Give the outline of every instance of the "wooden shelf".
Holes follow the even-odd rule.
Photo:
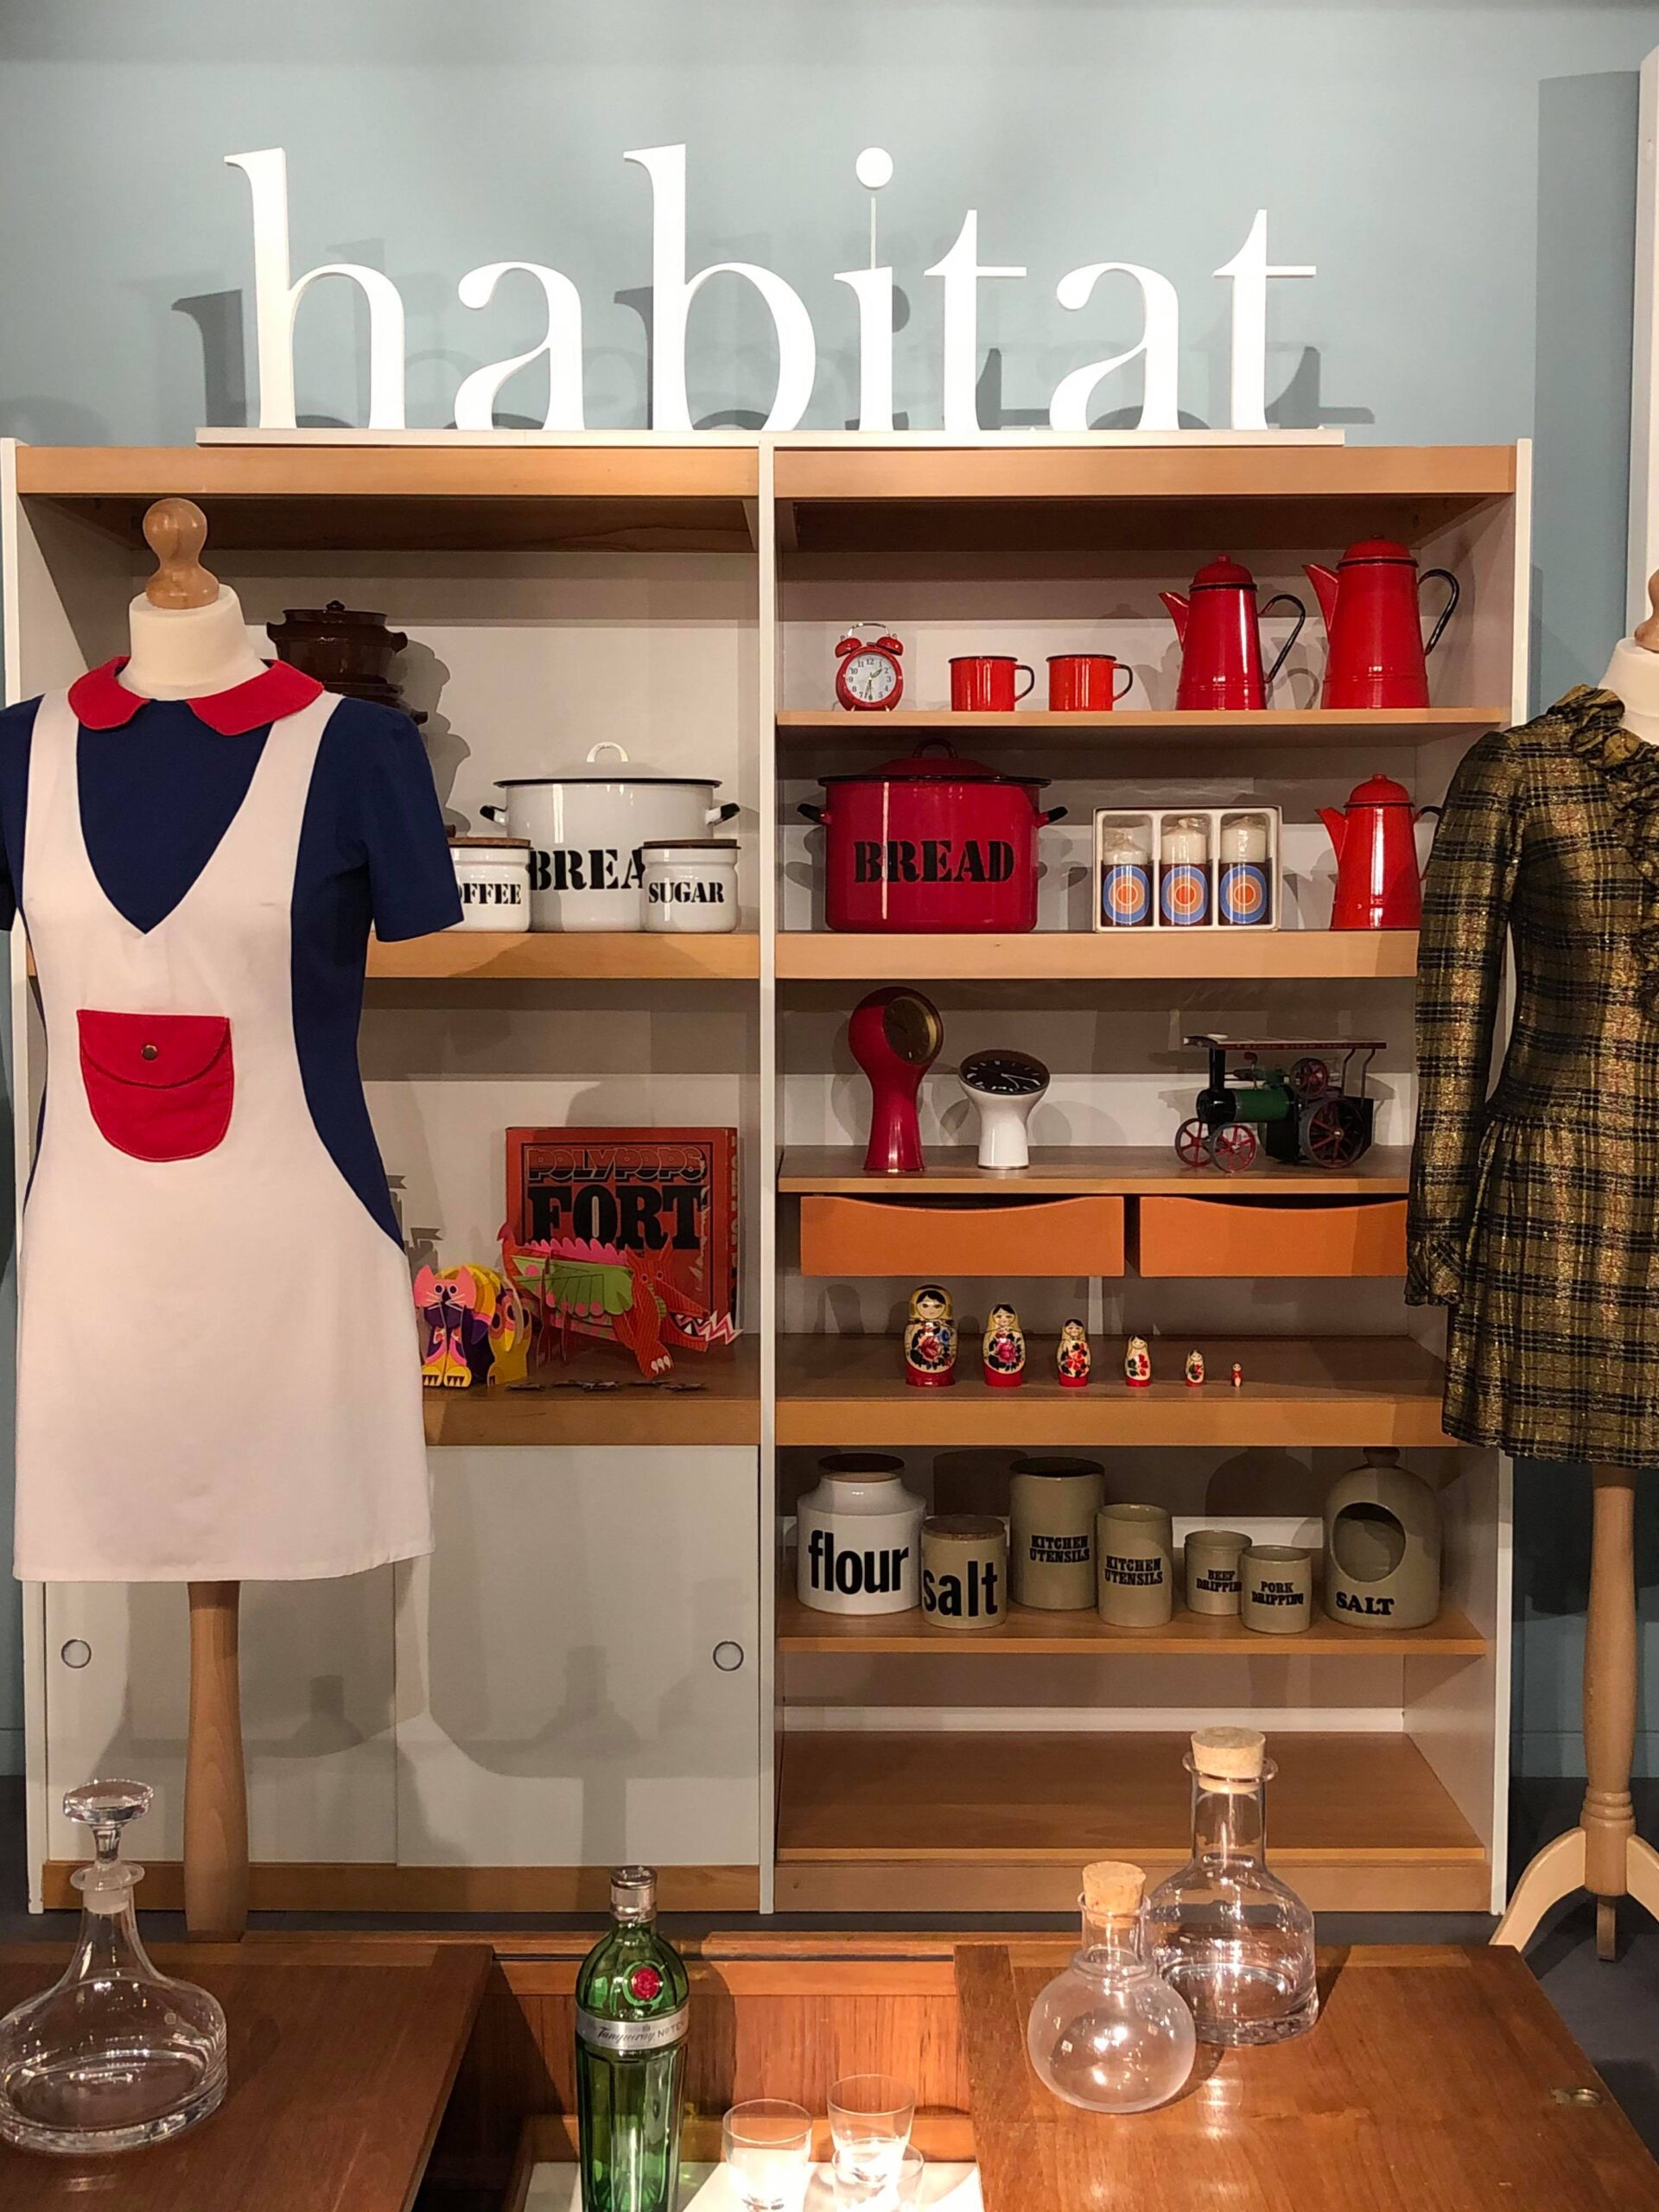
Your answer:
[[[1001,1654],[1017,1656],[1090,1657],[1103,1655],[1162,1657],[1403,1656],[1482,1657],[1491,1646],[1461,1612],[1447,1608],[1435,1623],[1421,1629],[1370,1630],[1316,1615],[1313,1626],[1294,1638],[1275,1638],[1249,1630],[1237,1618],[1207,1618],[1179,1610],[1168,1625],[1137,1631],[1109,1625],[1095,1611],[1055,1612],[1012,1606],[1001,1629],[950,1631],[925,1625],[919,1611],[885,1616],[844,1616],[817,1611],[803,1605],[792,1586],[792,1562],[780,1580],[776,1603],[778,1649],[784,1652],[866,1656]]]
[[[1154,1381],[1143,1390],[1128,1388],[1116,1370],[1122,1343],[1114,1337],[1096,1343],[1096,1380],[1084,1390],[1062,1389],[1043,1369],[1048,1344],[1037,1340],[1034,1378],[1017,1390],[990,1390],[979,1380],[972,1340],[964,1345],[957,1383],[948,1389],[918,1389],[905,1383],[894,1337],[796,1334],[779,1339],[776,1425],[779,1445],[823,1447],[987,1446],[1023,1449],[1116,1446],[1448,1446],[1441,1425],[1442,1365],[1423,1348],[1405,1338],[1199,1338],[1211,1379],[1198,1390],[1186,1388],[1181,1372],[1187,1338],[1160,1338],[1153,1344]],[[1243,1370],[1243,1385],[1234,1390],[1228,1375],[1236,1359]]]
[[[782,1155],[776,1186],[781,1194],[818,1193],[899,1198],[962,1196],[1049,1198],[1074,1194],[1173,1195],[1197,1197],[1318,1197],[1399,1195],[1408,1190],[1409,1147],[1374,1147],[1353,1169],[1340,1173],[1268,1163],[1234,1177],[1212,1168],[1185,1168],[1175,1159],[1172,1147],[1033,1147],[1027,1170],[981,1168],[972,1147],[932,1147],[925,1168],[917,1174],[866,1174],[862,1147],[788,1147]]]
[[[1381,534],[1414,544],[1516,491],[1516,457],[1513,447],[1214,446],[1001,445],[991,442],[973,446],[779,446],[774,457],[775,496],[789,512],[788,535],[800,553],[855,556],[875,550],[1045,551],[1102,556],[1128,549],[1168,548],[1189,551],[1225,543],[1236,554],[1259,549],[1338,550],[1354,538]]]
[[[1181,1733],[821,1732],[784,1734],[778,1820],[778,1906],[791,1910],[870,1910],[884,1896],[889,1910],[1060,1910],[1074,1901],[1082,1865],[1096,1857],[1129,1859],[1158,1881],[1188,1856],[1190,1786],[1182,1763],[1188,1738]],[[1313,1906],[1486,1910],[1490,1879],[1484,1848],[1415,1745],[1403,1734],[1277,1732],[1269,1744],[1279,1772],[1270,1789],[1269,1829],[1273,1861]]]
[[[499,932],[457,930],[370,947],[367,972],[372,978],[595,981],[643,980],[726,981],[756,978],[760,969],[760,940],[754,934],[683,935],[632,932]]]
[[[613,1381],[620,1387],[599,1392],[572,1387],[503,1391],[488,1388],[424,1392],[426,1441],[435,1446],[754,1445],[760,1440],[759,1344],[747,1336],[728,1352],[678,1356],[670,1378],[672,1382],[701,1382],[702,1390],[682,1392],[639,1382],[630,1355],[598,1350],[582,1354],[553,1373],[560,1378]]]
[[[19,448],[17,487],[25,499],[51,501],[139,551],[143,512],[156,499],[172,493],[196,499],[208,516],[211,544],[228,548],[403,550],[531,550],[575,545],[640,550],[747,549],[753,543],[744,504],[758,493],[758,450],[751,445],[647,443],[612,446],[268,444],[189,448]]]
[[[1250,715],[1120,709],[1105,715],[1025,708],[1005,713],[913,709],[883,715],[833,710],[788,710],[777,715],[778,730],[785,736],[865,740],[879,743],[896,755],[924,735],[994,735],[1007,741],[1111,743],[1238,747],[1243,744],[1328,747],[1365,741],[1414,747],[1449,737],[1471,738],[1509,723],[1509,709],[1495,705],[1487,707],[1382,710],[1271,709]]]
[[[1415,931],[1141,930],[1115,931],[1055,931],[1015,935],[781,932],[776,939],[776,973],[780,981],[878,982],[961,978],[982,982],[1121,981],[1140,979],[1405,979],[1415,975],[1418,938]]]

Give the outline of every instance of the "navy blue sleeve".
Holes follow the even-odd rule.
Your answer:
[[[340,780],[342,843],[367,869],[371,914],[376,935],[385,943],[448,929],[462,918],[451,851],[429,762],[416,726],[402,712],[363,702],[344,698],[332,716],[323,740],[333,773]]]
[[[24,701],[0,711],[0,928],[10,929],[22,897],[22,881],[29,777],[33,732],[39,698]]]

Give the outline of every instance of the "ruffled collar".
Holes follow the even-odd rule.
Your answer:
[[[1615,693],[1599,687],[1577,685],[1549,709],[1547,718],[1560,725],[1572,752],[1602,774],[1616,809],[1622,834],[1642,883],[1641,918],[1633,947],[1642,975],[1639,998],[1646,1012],[1659,1016],[1659,749],[1623,727],[1624,702]]]

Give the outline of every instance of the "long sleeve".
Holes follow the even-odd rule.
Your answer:
[[[1419,963],[1416,1017],[1418,1106],[1408,1205],[1407,1300],[1411,1304],[1458,1303],[1503,963],[1504,946],[1521,849],[1523,779],[1508,734],[1500,730],[1481,740],[1467,754],[1452,779],[1426,876]]]

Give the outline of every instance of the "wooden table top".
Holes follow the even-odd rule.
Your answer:
[[[161,1969],[200,1983],[219,1999],[228,2018],[230,2087],[218,2112],[173,2142],[116,2156],[85,2159],[27,2153],[0,2144],[0,2204],[9,2212],[106,2206],[115,2212],[405,2212],[411,2205],[491,1969],[487,1944],[378,1943],[367,1957],[344,1937],[335,1945],[160,1946],[152,1955]],[[45,1986],[61,1970],[65,1954],[58,1945],[0,1948],[0,2013]]]
[[[963,1942],[955,1955],[985,2212],[1653,2212],[1659,2201],[1659,2167],[1560,2020],[1522,1957],[1511,1949],[1373,1946],[1320,1952],[1322,2014],[1311,2035],[1274,2048],[1200,2054],[1192,2082],[1180,2098],[1153,2113],[1118,2119],[1084,2113],[1055,2100],[1039,2082],[1026,2056],[1025,2026],[1031,2001],[1056,1969],[1053,1948],[993,1940]]]

